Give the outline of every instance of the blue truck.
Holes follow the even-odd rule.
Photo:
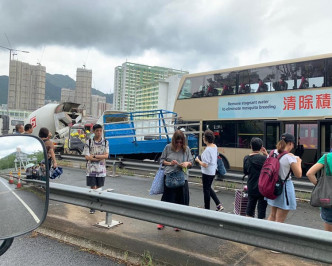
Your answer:
[[[104,128],[104,137],[109,141],[110,157],[121,157],[135,159],[149,159],[157,161],[166,145],[171,142],[171,139],[174,132],[178,128],[177,124],[178,118],[176,113],[165,110],[159,109],[155,110],[130,112],[112,111],[105,111],[102,117],[102,120]],[[198,140],[197,136],[191,133],[184,132],[186,136],[188,143],[194,154],[198,152]]]

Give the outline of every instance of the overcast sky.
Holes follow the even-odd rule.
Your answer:
[[[40,63],[45,66],[47,72],[53,74],[57,73],[67,75],[76,80],[76,69],[84,64],[94,72],[92,86],[106,93],[113,92],[113,84],[114,68],[126,61],[186,70],[192,73],[245,65],[320,54],[332,52],[331,15],[332,1],[328,0],[272,0],[268,1],[246,0],[121,0],[58,0],[54,1],[46,0],[1,0],[0,5],[1,14],[0,19],[0,45],[22,50],[29,50],[29,54],[19,53],[14,58],[33,64]],[[8,75],[9,51],[0,48],[0,75]]]

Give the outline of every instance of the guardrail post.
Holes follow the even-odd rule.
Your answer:
[[[108,212],[106,212],[106,216],[105,221],[100,222],[96,224],[96,226],[109,229],[118,225],[123,224],[122,222],[114,220],[112,220],[112,213]],[[115,189],[107,189],[107,192],[111,192]]]
[[[114,161],[113,160],[112,167],[112,174],[110,174],[110,177],[115,177],[120,176],[116,174],[116,163],[118,162]]]

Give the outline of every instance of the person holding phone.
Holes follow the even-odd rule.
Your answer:
[[[189,147],[186,145],[184,133],[180,130],[177,130],[173,135],[171,143],[166,146],[163,151],[159,162],[165,166],[164,187],[164,191],[162,196],[161,201],[184,205],[189,205],[189,193],[188,178],[189,174],[188,169],[192,166],[193,158]],[[165,182],[166,174],[170,173],[175,170],[183,170],[185,177],[185,183],[182,187],[171,188],[167,187]],[[158,223],[157,229],[160,230],[164,229],[164,225]],[[176,231],[179,231],[178,227],[173,229]]]

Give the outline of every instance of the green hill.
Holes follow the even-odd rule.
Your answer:
[[[46,73],[45,96],[45,100],[60,101],[61,97],[61,88],[75,89],[76,85],[75,81],[67,75],[56,74],[52,74]],[[0,76],[0,104],[7,104],[8,94],[8,76]],[[106,96],[106,103],[113,103],[113,94],[106,94],[96,89],[92,88],[92,95]]]
[[[56,87],[66,88],[70,88],[75,89],[76,85],[75,81],[67,75],[55,74],[51,75],[53,74],[46,73],[46,79],[49,83],[58,86]]]

